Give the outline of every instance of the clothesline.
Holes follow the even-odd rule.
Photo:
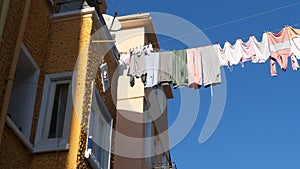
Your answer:
[[[236,38],[239,39],[247,39],[251,36],[256,36],[254,37],[261,36],[266,32],[277,32],[281,30],[283,28],[276,28],[278,29],[268,30],[267,30],[262,33],[252,34],[245,36]],[[186,33],[188,34],[183,34],[179,36],[175,37],[176,38],[182,37],[194,34],[195,33],[199,33],[199,31],[194,31],[196,32]],[[168,38],[170,39],[160,40],[162,41],[151,43],[154,44],[158,43],[160,44],[164,42],[170,41],[175,39],[173,38]],[[300,25],[300,22],[295,24],[289,25],[285,25],[288,26],[294,27]],[[174,49],[177,50],[182,50],[180,49]],[[227,39],[224,43],[223,41],[223,44],[227,41]],[[214,43],[218,43],[220,42],[216,42]]]
[[[135,78],[141,78],[143,83],[145,84],[145,88],[157,85],[162,85],[166,83],[173,84],[174,88],[185,86],[196,89],[200,88],[203,84],[205,87],[222,83],[221,82],[220,66],[231,66],[240,64],[244,66],[243,62],[250,61],[253,63],[263,63],[270,59],[270,71],[272,76],[277,76],[276,62],[284,72],[287,70],[289,56],[291,61],[292,69],[297,71],[300,67],[297,60],[300,59],[300,29],[296,29],[290,26],[286,26],[277,34],[270,32],[265,32],[262,37],[262,41],[258,41],[253,35],[245,42],[238,38],[233,45],[227,41],[222,48],[219,44],[204,46],[188,49],[160,52],[154,52],[151,44],[143,47],[133,49],[127,53],[123,53],[120,58],[120,64],[125,68],[129,68],[127,73],[130,77],[130,85],[134,86]]]

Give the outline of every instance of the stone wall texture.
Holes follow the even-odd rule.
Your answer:
[[[77,76],[81,78],[77,82],[77,96],[81,102],[78,110],[73,105],[69,142],[70,146],[68,151],[57,151],[46,153],[31,153],[15,134],[7,124],[5,126],[0,147],[0,168],[28,168],[35,169],[84,168],[92,168],[83,156],[85,150],[87,134],[84,129],[83,120],[78,117],[77,111],[81,110],[88,116],[90,109],[91,89],[93,80],[89,75],[88,66],[93,64],[88,55],[84,54],[86,48],[89,44],[90,39],[93,34],[98,29],[93,22],[92,17],[75,17],[71,19],[62,19],[58,17],[51,17],[55,9],[51,5],[47,0],[32,0],[31,1],[23,42],[40,69],[40,74],[39,78],[33,117],[30,141],[33,145],[37,129],[43,91],[45,75],[49,74],[73,71],[78,60],[82,71],[77,72]],[[2,108],[8,75],[11,67],[12,59],[14,54],[23,12],[26,1],[10,0],[9,8],[2,40],[0,44],[0,107]],[[100,73],[97,68],[95,83],[99,91],[113,118],[115,117],[116,107],[113,103],[112,89],[117,89],[113,87],[103,93],[102,88]],[[112,54],[107,54],[104,61],[109,65],[109,77],[113,80],[113,75],[117,67],[117,63]],[[113,163],[110,167],[113,168]]]

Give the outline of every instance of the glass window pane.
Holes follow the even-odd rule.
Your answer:
[[[55,95],[53,105],[51,121],[50,125],[48,138],[58,138],[62,137],[64,123],[66,110],[67,102],[68,95],[69,83],[65,83],[67,84],[60,84],[56,85]]]

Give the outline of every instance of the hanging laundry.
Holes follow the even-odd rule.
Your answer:
[[[252,60],[252,63],[264,63],[269,59],[270,55],[270,53],[268,39],[267,33],[265,33],[262,35],[262,39],[260,43],[258,40],[254,37],[256,36],[251,36],[252,40],[253,38],[254,45],[255,55]]]
[[[104,93],[110,86],[110,82],[108,72],[108,68],[107,63],[104,63],[100,65],[101,77],[102,84],[103,90]]]
[[[123,75],[125,70],[128,68],[130,61],[129,63],[130,59],[130,55],[128,51],[128,54],[127,52],[125,53],[120,53],[119,66],[119,75]]]
[[[269,46],[271,58],[270,61],[270,66],[271,76],[277,76],[276,66],[276,62],[278,63],[283,71],[286,71],[288,64],[288,57],[291,56],[291,45],[289,40],[289,36],[287,27],[285,27],[277,34],[270,32],[267,33],[268,37]]]
[[[269,57],[270,57],[270,53],[268,44],[267,33],[263,34],[263,37],[261,42],[258,42],[255,36],[250,36],[248,41],[247,42],[243,42],[241,39],[242,53],[242,60],[243,62],[252,60],[252,63],[262,63],[266,62]]]
[[[287,27],[290,40],[291,48],[291,59],[292,69],[294,70],[298,70],[300,68],[299,65],[298,60],[296,59],[300,59],[300,29],[295,29],[291,27]]]
[[[221,66],[229,66],[229,62],[228,57],[227,57],[225,52],[225,48],[222,48],[219,43],[216,44],[217,50],[217,52],[219,60]]]
[[[202,83],[202,69],[200,53],[200,48],[195,48],[191,49],[187,49],[187,60],[188,78],[188,85],[190,88],[197,89],[201,87]]]
[[[173,61],[176,53],[168,51],[170,52],[160,52],[159,57],[159,63],[158,76],[157,83],[160,84],[165,85],[163,84],[167,83],[169,84],[173,82]]]
[[[134,49],[135,50],[130,51],[131,54],[130,59],[129,69],[129,73],[128,73],[131,78],[130,79],[130,83],[131,87],[133,87],[135,83],[134,81],[134,77],[139,78],[141,78],[141,80],[145,85],[147,77],[147,73],[145,67],[145,56],[148,56],[153,50],[152,45],[146,45],[146,46]]]
[[[188,86],[188,78],[187,67],[187,63],[186,50],[176,50],[178,51],[174,51],[175,56],[173,62],[173,84],[174,88],[177,88],[183,86]]]
[[[240,41],[241,46],[242,50],[242,60],[243,62],[247,61],[252,60],[255,55],[256,55],[254,47],[255,43],[254,45],[254,40],[251,35],[249,39],[247,42],[244,42],[240,39],[237,40]]]
[[[201,47],[200,50],[200,54],[202,61],[203,74],[203,78],[204,86],[207,87],[216,85],[221,83],[221,77],[220,64],[217,52],[218,48],[218,46],[216,45],[212,45],[210,46]]]
[[[290,38],[294,37],[295,35],[299,35],[300,33],[300,29],[297,29],[290,26],[286,27],[287,30],[288,28],[288,33]]]
[[[159,52],[154,52],[156,53],[150,53],[150,55],[146,55],[145,58],[145,70],[147,75],[146,79],[145,88],[152,87],[156,85],[157,85],[157,79],[159,67]]]
[[[142,48],[137,48],[133,51],[132,52],[130,60],[130,65],[129,74],[139,78],[140,77],[146,72],[144,72],[145,68],[145,54]]]
[[[292,55],[291,57],[292,69],[295,71],[299,69],[300,68],[299,64],[295,55]]]
[[[236,40],[235,44],[233,45],[231,45],[227,40],[225,43],[223,49],[222,49],[219,44],[218,49],[218,55],[220,62],[222,66],[230,66],[240,64],[243,56],[242,52],[243,54],[241,43],[242,43],[241,40]]]

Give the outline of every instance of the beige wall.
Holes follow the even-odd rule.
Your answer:
[[[116,45],[118,49],[120,52],[124,52],[129,51],[130,48],[141,47],[139,46],[144,46],[145,36],[145,34],[144,27],[138,27],[134,28],[126,29],[121,30],[116,33]]]
[[[144,88],[144,84],[142,83],[140,78],[135,78],[135,85],[131,88],[129,82],[130,78],[127,74],[128,70],[125,70],[122,75],[119,76],[118,83],[117,108],[118,112],[117,115],[117,131],[127,136],[138,138],[144,138],[145,136],[145,115],[144,113],[147,95]],[[150,39],[146,37],[145,30],[147,29],[153,28],[150,17],[146,14],[140,15],[147,18],[141,18],[137,15],[132,15],[121,17],[119,18],[122,26],[121,30],[114,32],[116,39],[116,46],[120,52],[128,52],[130,48],[141,47]],[[129,158],[120,156],[116,156],[115,169],[132,168],[151,168],[151,159],[147,158]],[[154,126],[152,131],[156,130],[160,133],[166,130],[168,126],[167,109],[163,112],[159,109],[158,104],[150,106],[155,106],[152,113],[159,114],[156,120],[152,123]],[[120,144],[122,151],[140,151],[140,154],[145,153],[145,147],[146,143],[139,143],[132,147],[131,147],[129,143],[123,143],[117,140]],[[168,135],[161,137],[157,137],[159,144],[155,148],[157,152],[163,152],[164,149],[168,149],[168,139]],[[157,162],[161,162],[162,155],[160,153],[157,157]],[[151,37],[152,39],[156,39],[156,37]],[[154,41],[150,42],[154,44]],[[164,91],[162,87],[160,88]]]

